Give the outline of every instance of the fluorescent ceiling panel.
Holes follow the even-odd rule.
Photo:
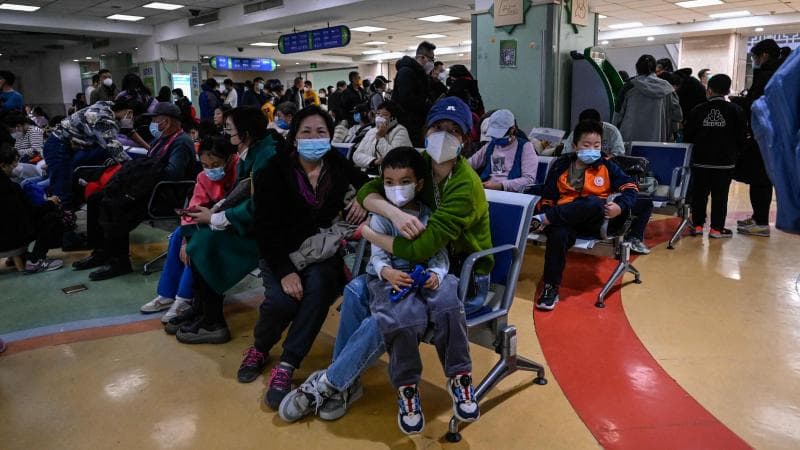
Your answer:
[[[386,30],[386,28],[377,27],[371,26],[360,26],[362,27],[351,28],[352,31],[362,32],[369,33]]]
[[[458,20],[460,19],[457,17],[445,15],[434,15],[432,16],[422,17],[417,19],[417,20],[440,23],[441,22],[446,22]]]
[[[159,2],[154,2],[144,5],[141,7],[154,9],[165,10],[170,11],[179,9],[184,7],[184,5],[175,4]]]
[[[745,10],[741,11],[737,11],[725,12],[721,13],[709,14],[709,17],[717,19],[722,18],[731,18],[749,16],[752,14],[748,11]]]
[[[694,8],[710,6],[719,5],[724,4],[724,2],[720,0],[692,0],[690,1],[684,1],[676,3],[674,5],[684,8]]]
[[[125,21],[129,21],[133,22],[138,21],[145,19],[145,17],[141,16],[136,16],[120,14],[115,14],[110,16],[106,17],[107,19],[114,20]]]
[[[622,29],[635,28],[642,27],[644,23],[638,22],[628,22],[624,23],[620,23],[609,25],[608,28],[615,29]]]

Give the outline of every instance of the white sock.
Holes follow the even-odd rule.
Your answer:
[[[327,372],[324,372],[319,379],[319,385],[321,393],[329,396],[339,392],[334,386],[329,383],[327,376]]]

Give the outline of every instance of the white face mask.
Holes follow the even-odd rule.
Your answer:
[[[264,83],[258,83],[257,82],[256,87],[259,90],[263,90],[265,86],[264,87]]]
[[[103,80],[103,85],[107,87],[111,87],[113,83],[113,82],[112,78],[107,78]]]
[[[413,183],[396,186],[385,186],[384,188],[387,199],[393,204],[399,208],[403,207],[415,198],[416,192],[416,185]]]
[[[379,127],[389,123],[389,121],[385,118],[382,116],[377,116],[375,119],[375,123],[376,127]]]
[[[431,72],[434,68],[434,63],[430,61],[427,61],[423,67],[424,70],[426,74],[430,74]]]
[[[462,146],[458,138],[447,132],[442,131],[429,134],[426,139],[426,151],[435,162],[440,164],[454,159],[458,156]]]
[[[24,132],[20,131],[15,131],[11,133],[12,138],[16,141],[22,139],[24,135]]]

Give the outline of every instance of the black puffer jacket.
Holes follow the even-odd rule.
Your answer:
[[[5,212],[3,220],[0,220],[0,251],[7,251],[26,246],[32,239],[34,207],[28,199],[19,185],[11,180],[4,172],[0,171],[0,201]]]
[[[728,102],[722,97],[715,97],[696,107],[689,113],[685,123],[685,141],[694,144],[692,155],[692,165],[709,168],[733,168],[738,158],[745,150],[745,140],[747,125],[743,110],[735,104]]]
[[[392,95],[392,100],[402,108],[403,114],[398,119],[399,123],[405,126],[409,133],[410,138],[414,146],[421,147],[424,141],[422,133],[430,106],[429,83],[429,75],[425,73],[423,68],[413,57],[405,56],[396,63],[397,74],[394,82],[395,86]]]

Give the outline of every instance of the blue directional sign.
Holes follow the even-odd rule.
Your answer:
[[[233,57],[218,55],[210,59],[210,64],[212,68],[219,70],[246,71],[263,71],[270,72],[276,70],[277,64],[274,59],[264,58],[257,58],[259,59]]]
[[[283,54],[304,52],[308,51],[329,49],[347,46],[350,42],[351,33],[347,26],[336,26],[327,28],[296,33],[280,36],[278,42],[278,49]]]

